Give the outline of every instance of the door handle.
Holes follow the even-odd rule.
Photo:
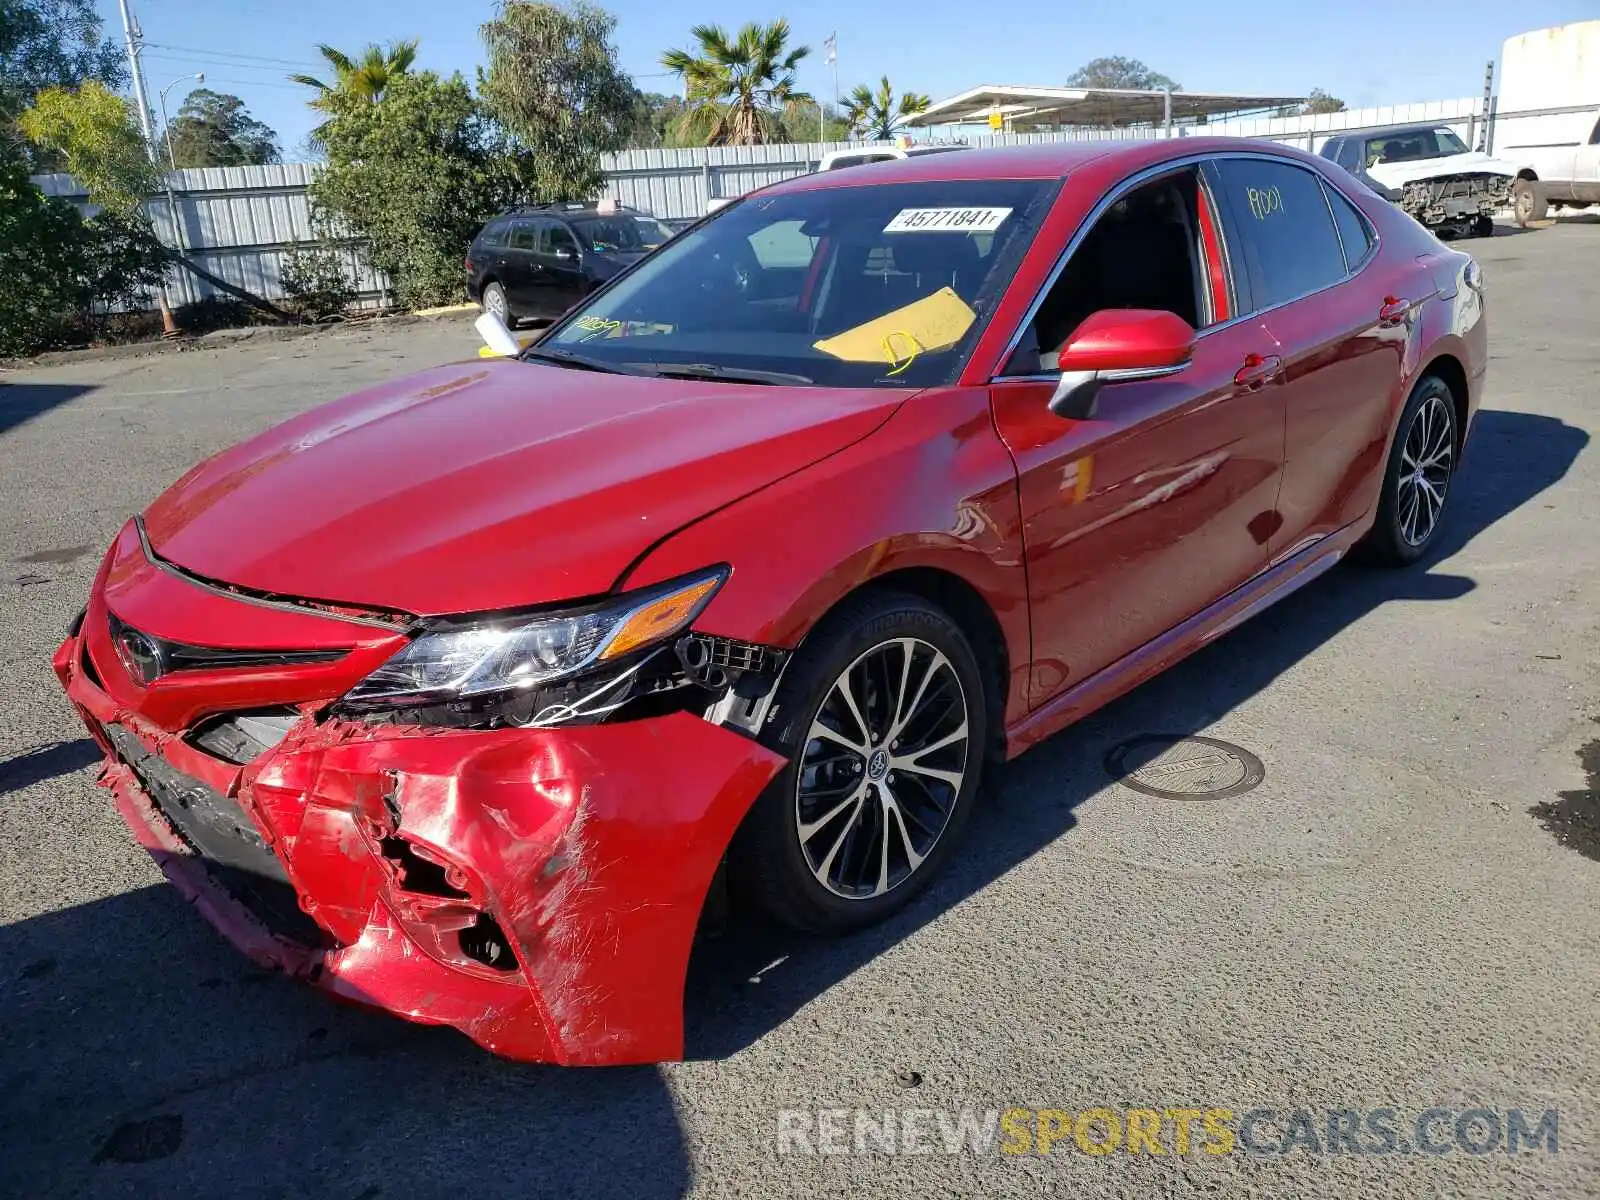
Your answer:
[[[1407,319],[1412,311],[1416,307],[1415,302],[1388,296],[1384,301],[1379,310],[1379,320],[1381,325],[1392,326],[1401,323]]]
[[[1264,356],[1252,353],[1246,357],[1244,363],[1235,374],[1234,381],[1237,386],[1250,390],[1257,390],[1282,369],[1282,359],[1276,355]]]

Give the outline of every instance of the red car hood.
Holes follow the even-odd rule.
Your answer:
[[[633,377],[502,361],[450,365],[365,391],[304,414],[196,466],[153,504],[144,519],[157,554],[199,576],[265,592],[429,615],[522,606],[604,593],[645,549],[688,523],[840,450],[878,428],[908,392],[755,386]]]

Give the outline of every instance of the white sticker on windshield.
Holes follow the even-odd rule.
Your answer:
[[[883,233],[930,232],[994,232],[1009,215],[1013,209],[986,207],[973,208],[963,207],[902,209],[885,227]]]

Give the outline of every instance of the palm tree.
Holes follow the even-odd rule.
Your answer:
[[[812,97],[796,88],[795,72],[800,61],[811,52],[809,47],[786,48],[791,31],[786,20],[780,18],[768,25],[747,22],[732,41],[720,25],[697,25],[690,31],[698,46],[698,54],[676,49],[663,54],[661,64],[684,79],[688,103],[676,133],[685,143],[711,145],[748,145],[787,139],[783,116],[787,104],[812,102]]]
[[[884,75],[876,92],[871,91],[866,85],[858,85],[844,101],[845,114],[854,129],[870,140],[889,140],[894,137],[896,128],[908,117],[926,111],[932,104],[928,96],[910,92],[903,93],[896,102],[888,77]]]
[[[334,71],[334,82],[332,86],[310,75],[298,74],[289,76],[290,81],[313,89],[319,94],[308,103],[313,107],[327,112],[334,93],[352,94],[375,103],[380,101],[394,78],[409,71],[415,60],[419,44],[416,39],[390,42],[387,48],[372,44],[368,45],[357,60],[326,44],[319,45],[318,50]]]

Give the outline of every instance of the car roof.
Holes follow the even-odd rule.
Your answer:
[[[1346,139],[1365,139],[1373,137],[1403,136],[1419,133],[1429,132],[1451,126],[1449,121],[1441,120],[1433,122],[1425,122],[1393,126],[1379,126],[1342,130],[1330,133],[1329,140]]]
[[[766,194],[836,187],[868,186],[901,182],[943,182],[990,179],[1060,179],[1093,163],[1113,164],[1122,159],[1132,169],[1196,155],[1245,151],[1270,154],[1313,164],[1321,161],[1295,148],[1260,139],[1229,137],[1187,137],[1166,139],[1037,143],[1017,146],[972,148],[962,153],[926,154],[857,166],[842,172],[816,172],[798,176],[759,190]]]

